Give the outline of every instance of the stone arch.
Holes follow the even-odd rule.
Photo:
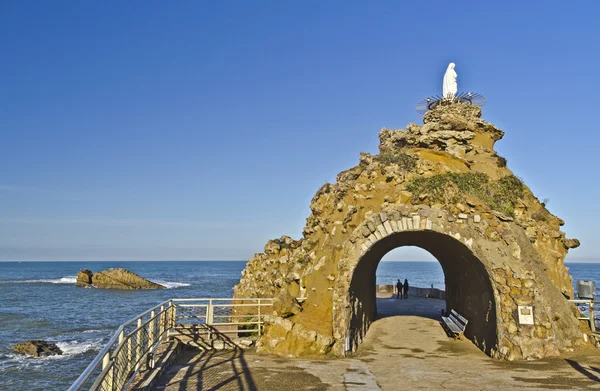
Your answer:
[[[338,277],[333,288],[333,304],[332,313],[334,345],[334,352],[340,356],[356,348],[374,318],[373,307],[369,308],[369,295],[357,297],[353,280],[356,273],[371,272],[374,264],[390,249],[403,245],[416,245],[430,251],[442,265],[447,281],[448,306],[462,312],[473,323],[466,334],[476,345],[490,356],[512,360],[520,358],[537,358],[556,354],[562,347],[554,346],[557,334],[566,334],[571,338],[581,332],[573,328],[572,319],[561,317],[553,317],[553,312],[557,310],[569,313],[568,306],[544,273],[531,262],[521,262],[521,251],[526,252],[528,244],[521,239],[511,243],[487,240],[483,234],[491,220],[476,214],[471,215],[462,213],[456,217],[444,210],[424,207],[411,207],[394,205],[367,216],[350,235],[350,240],[343,246],[341,258],[338,263]],[[518,326],[517,311],[518,305],[533,305],[536,309],[536,326]],[[449,249],[460,257],[458,263],[454,263],[443,255],[444,249]],[[466,278],[472,278],[475,283],[469,287],[461,282]],[[455,275],[448,280],[448,273],[467,273],[461,278]],[[548,300],[551,296],[553,307],[548,306]],[[476,292],[480,294],[481,301],[477,302]]]
[[[460,233],[445,229],[439,218],[429,218],[430,214],[444,218],[445,212],[438,210],[429,210],[414,214],[407,211],[389,210],[373,215],[367,219],[356,229],[354,245],[346,247],[344,260],[339,263],[341,276],[346,276],[339,279],[334,294],[346,304],[333,307],[340,312],[333,314],[333,318],[344,319],[336,325],[344,330],[334,330],[335,335],[344,336],[344,352],[354,351],[361,341],[370,325],[376,318],[375,271],[382,257],[392,249],[404,246],[417,246],[431,253],[440,263],[445,275],[447,295],[447,308],[453,308],[466,316],[470,322],[465,335],[487,354],[493,355],[497,348],[496,303],[492,279],[485,265],[472,251],[473,238],[463,237]],[[461,215],[460,224],[467,226],[481,222],[480,216]]]
[[[430,230],[418,230],[395,232],[377,241],[360,259],[354,270],[350,284],[350,320],[347,335],[348,340],[346,349],[354,351],[364,336],[369,326],[376,318],[375,272],[382,257],[392,249],[404,246],[417,246],[430,252],[438,261],[442,267],[445,276],[447,309],[454,309],[470,320],[464,335],[489,354],[497,345],[495,302],[491,279],[482,263],[464,243],[449,235]]]

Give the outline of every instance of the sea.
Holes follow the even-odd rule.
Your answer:
[[[124,262],[0,262],[0,391],[35,391],[66,390],[98,353],[119,325],[160,302],[173,298],[232,297],[233,286],[239,282],[246,261]],[[78,271],[85,268],[95,271],[123,267],[148,279],[166,286],[165,290],[122,291],[74,287]],[[377,284],[392,284],[398,279],[408,279],[411,286],[444,288],[443,272],[438,262],[388,262],[381,262],[377,270]],[[29,339],[41,339],[55,342],[63,351],[64,355],[45,358],[31,358],[13,354],[12,347],[15,343]],[[574,279],[594,280],[600,289],[600,263],[569,263],[570,272]]]

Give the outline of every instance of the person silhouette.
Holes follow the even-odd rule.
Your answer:
[[[398,279],[396,284],[397,294],[397,299],[400,298],[402,298],[403,292],[402,294],[403,286],[403,285],[400,279]]]
[[[409,284],[407,279],[405,279],[404,282],[403,290],[404,292],[404,298],[406,299],[408,298]]]

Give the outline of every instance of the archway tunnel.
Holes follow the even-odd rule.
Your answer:
[[[361,257],[353,273],[350,285],[351,314],[347,350],[354,351],[363,339],[369,327],[377,318],[376,271],[381,259],[390,251],[401,246],[414,246],[427,250],[440,264],[444,274],[446,294],[446,311],[453,309],[469,320],[464,335],[488,355],[497,345],[495,299],[488,274],[483,264],[466,245],[448,235],[430,231],[411,231],[395,233],[379,240]]]

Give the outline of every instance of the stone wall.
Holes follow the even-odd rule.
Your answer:
[[[406,130],[381,130],[379,155],[361,154],[359,165],[339,174],[336,183],[323,185],[311,202],[311,212],[300,240],[285,237],[267,242],[264,252],[251,258],[235,291],[237,297],[275,297],[289,309],[289,297],[302,298],[294,311],[275,311],[259,344],[259,350],[288,355],[344,354],[356,348],[375,316],[375,271],[382,256],[393,248],[408,245],[423,247],[439,260],[445,273],[447,308],[454,308],[470,320],[465,335],[490,356],[509,360],[553,356],[583,345],[583,338],[571,305],[564,298],[573,296],[572,283],[563,259],[569,249],[579,245],[578,240],[566,238],[560,227],[564,222],[550,213],[521,181],[513,176],[503,159],[494,152],[493,146],[505,133],[480,118],[481,108],[460,103],[440,104],[424,116],[424,125],[409,124]],[[534,305],[535,326],[519,325],[516,319],[517,305]]]

